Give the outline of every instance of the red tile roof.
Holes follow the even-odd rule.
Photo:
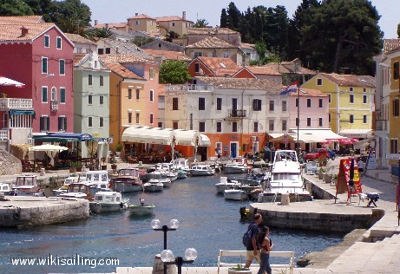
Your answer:
[[[96,43],[78,34],[69,33],[65,33],[65,34],[72,42],[77,43],[87,44],[96,45]]]
[[[210,70],[214,72],[215,76],[225,77],[226,75],[230,76],[236,73],[240,68],[234,61],[229,58],[211,57],[198,56],[197,59],[198,60],[207,66]]]
[[[317,89],[313,89],[300,87],[300,89],[299,96],[316,97],[327,97],[328,95]],[[290,93],[290,96],[296,96],[299,94],[295,93]]]
[[[187,46],[186,48],[212,48],[210,49],[217,48],[237,48],[237,47],[229,43],[214,36],[210,37],[207,37],[193,44]]]
[[[143,63],[150,62],[153,60],[147,60],[139,56],[131,54],[104,54],[106,55],[101,55],[99,56],[102,61],[106,63]]]
[[[160,57],[168,60],[172,60],[189,61],[192,59],[186,55],[182,52],[174,51],[163,50],[149,49],[144,49],[144,52],[154,57]]]
[[[113,72],[124,78],[134,79],[139,80],[146,80],[142,77],[141,77],[128,69],[122,65],[118,63],[109,63],[105,65]]]
[[[207,35],[226,34],[238,34],[238,32],[230,29],[228,28],[218,28],[220,27],[214,28],[210,27],[207,27],[203,28],[189,28],[188,30],[188,34]]]
[[[279,94],[283,87],[282,84],[272,81],[265,79],[243,78],[216,77],[194,77],[204,83],[215,87],[224,88],[236,89],[259,90],[264,90],[270,92],[274,94]]]
[[[73,58],[73,63],[74,65],[78,65],[81,60],[86,56],[86,53],[74,53]]]
[[[52,23],[25,23],[23,24],[10,22],[6,23],[2,20],[0,20],[0,42],[11,41],[27,41],[32,42],[36,38],[49,29],[56,26]],[[22,27],[26,28],[27,31],[23,36],[22,31]]]
[[[383,50],[383,51],[385,54],[388,53],[392,51],[400,48],[400,39],[384,39]]]
[[[128,19],[128,20],[133,19],[145,19],[156,20],[156,19],[145,14],[138,14],[129,18]]]
[[[365,75],[357,75],[343,74],[329,73],[331,74],[325,73],[320,73],[319,75],[323,76],[332,81],[340,86],[357,87],[366,87],[375,88],[376,86],[375,78],[373,76]]]
[[[262,66],[247,66],[247,67],[252,73],[260,75],[270,75],[279,76],[279,75],[291,73],[315,75],[316,73],[315,71],[302,67],[296,59],[292,61],[287,61],[279,63],[272,63],[272,62]]]
[[[29,23],[34,24],[39,23],[43,23],[45,22],[42,17],[43,16],[34,15],[32,16],[0,16],[0,23],[15,24],[24,24]]]

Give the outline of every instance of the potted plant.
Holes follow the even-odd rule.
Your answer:
[[[118,143],[116,146],[115,150],[116,152],[117,157],[120,157],[121,152],[123,147],[122,148],[122,144]]]
[[[82,163],[78,161],[73,161],[75,162],[71,162],[70,167],[70,172],[72,172],[81,171],[82,169]]]
[[[251,270],[250,269],[245,267],[240,264],[237,264],[236,266],[228,268],[228,274],[251,274]]]

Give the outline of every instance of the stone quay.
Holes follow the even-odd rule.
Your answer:
[[[0,202],[0,227],[7,228],[20,228],[52,224],[61,223],[82,219],[85,219],[89,217],[89,201],[82,199],[65,199],[57,197],[51,197],[17,196],[7,196],[2,200]]]

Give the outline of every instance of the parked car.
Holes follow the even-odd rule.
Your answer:
[[[314,150],[314,151],[306,153],[304,157],[304,160],[307,161],[312,161],[317,159],[322,156],[330,157],[328,150],[325,148],[318,148]]]

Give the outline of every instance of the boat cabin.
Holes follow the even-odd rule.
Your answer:
[[[22,174],[24,175],[18,175],[14,184],[12,188],[18,193],[16,194],[32,194],[36,193],[40,190],[39,186],[37,182],[37,176],[35,175],[28,175]]]
[[[94,202],[107,203],[118,203],[122,202],[122,197],[121,193],[117,192],[110,192],[104,191],[100,191],[96,193],[94,197]]]

